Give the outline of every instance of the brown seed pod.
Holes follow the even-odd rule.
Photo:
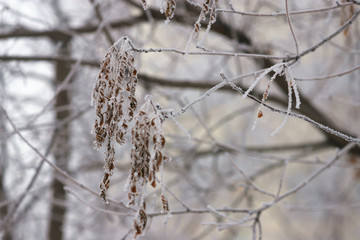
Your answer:
[[[162,194],[161,196],[162,206],[162,212],[168,213],[169,211],[169,207],[168,200],[165,195]]]

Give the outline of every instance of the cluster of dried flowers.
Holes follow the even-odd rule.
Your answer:
[[[147,218],[146,211],[146,204],[144,199],[147,183],[150,183],[151,187],[156,187],[156,173],[160,171],[161,175],[162,192],[161,197],[163,208],[163,212],[169,212],[168,201],[164,194],[164,187],[162,177],[162,172],[163,162],[169,159],[161,152],[165,144],[165,139],[162,133],[162,124],[165,118],[158,106],[155,106],[149,96],[144,105],[140,108],[135,121],[135,125],[132,130],[132,140],[131,163],[131,168],[127,188],[128,193],[129,205],[139,206],[134,222],[135,236],[141,234],[146,226]]]
[[[218,0],[205,0],[203,4],[202,5],[202,9],[198,18],[194,25],[194,29],[195,35],[194,33],[194,38],[197,38],[199,34],[201,27],[201,21],[205,21],[208,14],[209,16],[209,20],[206,32],[210,31],[211,25],[216,22],[216,2],[217,4]]]
[[[160,11],[163,15],[164,13],[166,17],[166,21],[164,22],[168,23],[174,16],[176,8],[176,1],[174,0],[163,0],[161,4]],[[144,10],[146,10],[148,9],[148,5],[146,0],[141,0],[141,2],[143,6]]]
[[[106,192],[109,187],[110,177],[113,173],[114,168],[114,157],[115,153],[114,146],[115,139],[121,146],[125,141],[124,137],[127,132],[128,124],[133,118],[137,105],[137,101],[135,97],[135,90],[138,80],[136,68],[134,66],[134,57],[130,47],[128,38],[124,37],[112,46],[109,50],[100,66],[100,72],[94,86],[92,97],[92,104],[95,108],[96,112],[96,116],[93,131],[96,136],[94,143],[95,147],[98,149],[105,145],[105,157],[104,174],[102,182],[100,186],[102,199],[106,202]]]
[[[147,97],[145,104],[138,109],[135,95],[135,91],[138,80],[138,74],[134,64],[134,58],[130,40],[128,37],[123,37],[112,46],[109,49],[100,67],[100,72],[94,86],[91,103],[95,107],[96,115],[93,132],[96,136],[94,143],[96,150],[105,147],[105,155],[104,174],[100,186],[101,191],[100,196],[107,203],[107,190],[109,189],[110,179],[114,171],[115,151],[114,146],[115,142],[121,145],[125,143],[125,136],[127,132],[129,124],[135,119],[135,123],[131,132],[132,136],[131,167],[127,188],[129,201],[128,205],[134,206],[138,208],[134,221],[134,227],[135,237],[143,232],[146,226],[147,220],[145,197],[146,186],[148,182],[154,187],[156,187],[156,173],[160,171],[161,175],[162,192],[161,197],[164,212],[169,212],[168,203],[167,199],[164,194],[164,188],[162,178],[162,173],[163,161],[169,159],[161,152],[165,144],[165,139],[162,133],[162,124],[165,119],[164,115],[161,111],[160,107],[155,105],[149,97]]]
[[[166,18],[167,18],[166,23],[168,23],[174,16],[176,8],[176,1],[174,0],[166,0],[166,1],[162,3],[160,10],[161,13],[165,14]]]

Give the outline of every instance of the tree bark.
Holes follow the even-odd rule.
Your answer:
[[[2,142],[0,149],[0,202],[6,201],[7,199],[7,195],[5,185],[5,172],[7,159],[8,155],[7,152],[6,143],[1,141],[3,139],[0,139],[0,142]],[[12,239],[11,229],[5,228],[1,239],[6,240],[12,240],[13,238]],[[3,136],[6,136],[6,132],[5,123],[4,125],[5,120],[3,116],[0,115],[0,133],[3,133]],[[1,222],[7,215],[8,211],[8,207],[9,205],[5,206],[0,208],[0,216]]]
[[[53,153],[56,165],[65,171],[67,171],[69,158],[71,154],[70,133],[70,128],[69,124],[62,125],[61,122],[70,116],[71,112],[69,108],[71,101],[69,90],[66,87],[57,94],[55,101],[55,115],[56,123],[60,125],[58,138],[54,144]],[[50,213],[50,220],[48,231],[48,240],[60,240],[64,239],[63,229],[65,224],[66,210],[66,194],[63,182],[58,174],[54,172],[52,183],[52,199]],[[64,81],[70,71],[70,66],[63,62],[55,62],[55,75],[54,86],[56,90]],[[61,43],[58,54],[62,56],[70,56],[70,38],[66,36],[61,36],[63,37],[53,40]]]

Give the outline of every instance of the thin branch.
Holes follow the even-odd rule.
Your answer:
[[[348,143],[344,148],[337,152],[335,156],[330,159],[327,164],[323,166],[314,172],[307,178],[299,184],[282,195],[277,198],[272,202],[268,203],[264,203],[263,206],[257,209],[253,210],[249,212],[250,215],[253,214],[257,213],[262,212],[270,208],[282,200],[291,195],[294,194],[303,188],[310,182],[316,178],[320,175],[327,169],[329,168],[345,154],[349,152],[354,146],[355,148],[355,143]]]
[[[262,54],[258,54],[242,53],[215,51],[184,51],[179,49],[173,48],[149,48],[145,49],[137,48],[132,45],[131,45],[133,50],[136,52],[145,53],[155,53],[170,52],[177,53],[183,55],[196,55],[217,56],[224,56],[239,57],[256,58],[271,59],[282,60],[286,60],[290,58],[292,59],[296,57],[295,56],[291,57],[287,56],[277,56]]]
[[[316,178],[320,175],[327,169],[329,168],[344,155],[350,151],[354,146],[355,148],[355,143],[349,143],[349,144],[339,151],[338,151],[334,157],[328,161],[328,163],[316,171],[312,174],[306,179],[302,182],[282,195],[278,198],[276,199],[276,203],[277,202],[297,192],[304,187],[310,182]]]
[[[83,26],[76,28],[70,28],[65,30],[63,29],[56,29],[41,31],[25,28],[27,27],[19,27],[11,31],[3,33],[0,33],[0,39],[20,38],[22,37],[26,38],[31,37],[47,37],[55,39],[61,36],[73,36],[79,34],[91,33],[97,31],[100,25],[97,24],[88,24],[90,25]],[[122,19],[110,21],[108,25],[112,28],[116,28],[129,27],[136,24],[143,22],[147,20],[146,16],[144,14],[138,16],[127,19]]]
[[[291,20],[290,15],[288,8],[288,0],[285,0],[286,11],[286,15],[287,19],[292,35],[293,38],[295,43],[296,49],[296,56],[300,55],[299,54],[298,40],[297,42],[297,40],[293,29]]]
[[[360,202],[355,202],[357,203],[353,203],[343,204],[344,203],[339,204],[335,204],[329,205],[319,204],[319,206],[287,206],[286,204],[285,208],[289,211],[302,211],[300,212],[307,211],[313,212],[320,211],[336,211],[354,208],[359,208],[360,206]]]
[[[288,161],[285,160],[283,164],[283,168],[282,169],[280,178],[279,183],[278,190],[276,196],[276,198],[279,197],[280,194],[282,189],[284,179],[285,175],[286,168],[288,164]]]
[[[302,57],[310,53],[311,52],[313,52],[318,48],[336,36],[342,32],[348,27],[356,20],[360,13],[360,10],[359,10],[355,12],[352,17],[339,28],[333,33],[327,37],[323,39],[323,40],[316,44],[312,47],[300,53],[299,57]]]
[[[174,197],[174,199],[178,201],[185,209],[189,211],[191,210],[189,206],[182,200],[178,197],[165,185],[164,186],[165,190],[173,197]],[[160,180],[158,179],[156,179],[159,184],[160,182]]]
[[[252,226],[252,234],[253,232],[252,239],[255,240],[256,240],[256,227],[259,226],[258,228],[259,234],[259,240],[263,239],[262,238],[262,233],[261,229],[260,218],[261,212],[259,212],[257,213]]]
[[[96,16],[100,23],[101,24],[103,23],[104,19],[100,10],[100,6],[99,2],[93,0],[89,0],[92,4],[94,8],[94,10],[96,14]],[[115,41],[113,37],[111,35],[107,25],[104,26],[103,31],[107,40],[110,44],[113,44]]]
[[[268,152],[287,151],[293,151],[310,149],[313,150],[318,150],[327,146],[328,146],[328,142],[326,141],[320,141],[314,142],[316,141],[312,142],[309,142],[297,144],[286,144],[270,146],[256,146],[252,147],[250,146],[246,147],[246,151],[259,152],[257,153],[264,152]]]
[[[71,64],[74,64],[78,62],[82,65],[94,67],[98,67],[100,66],[100,62],[95,60],[91,60],[81,59],[82,60],[69,57],[59,56],[43,56],[39,55],[33,56],[20,56],[12,55],[14,56],[5,55],[1,55],[0,57],[0,61],[6,62],[17,61],[30,62],[35,61],[40,61],[59,62],[63,62]]]
[[[359,138],[355,138],[342,133],[322,124],[315,121],[308,117],[304,115],[291,112],[289,113],[286,111],[281,110],[273,107],[263,102],[263,106],[264,106],[273,112],[281,113],[281,114],[290,116],[307,121],[307,122],[311,123],[322,130],[345,140],[348,142],[353,142],[359,145],[360,144],[360,140]],[[229,81],[228,83],[234,90],[239,92],[239,93],[243,94],[245,93],[241,88],[237,86],[233,83]],[[260,104],[262,103],[261,100],[260,100],[253,96],[249,94],[248,97],[253,100],[259,103]],[[225,80],[226,78],[222,73],[221,75]]]
[[[262,13],[248,12],[240,11],[236,11],[228,9],[216,9],[216,12],[226,13],[237,14],[245,16],[265,17],[273,17],[286,16],[287,14],[286,12],[282,12]],[[355,4],[351,2],[341,3],[338,2],[337,4],[329,7],[320,8],[316,9],[312,9],[295,11],[290,11],[289,14],[293,15],[297,15],[313,13],[321,13],[339,8],[345,7],[346,6],[353,5]]]
[[[77,200],[85,205],[91,209],[105,214],[109,214],[119,216],[129,216],[133,217],[134,215],[134,213],[127,213],[116,211],[109,210],[101,208],[98,207],[91,204],[82,198],[74,191],[68,187],[65,187],[65,190],[76,198]]]
[[[258,240],[262,240],[262,225],[260,219],[260,214],[258,214],[256,219],[257,221],[258,228],[259,236]]]
[[[30,119],[28,121],[27,125],[30,125],[34,123],[39,117],[43,115],[46,110],[54,103],[56,102],[57,97],[68,85],[71,80],[74,76],[81,64],[82,58],[79,58],[77,62],[72,66],[70,72],[67,73],[66,76],[57,87],[52,97],[38,113]]]
[[[240,173],[245,179],[246,182],[255,190],[265,195],[270,196],[274,198],[276,197],[275,195],[264,190],[256,186],[253,182],[244,172],[235,162],[231,157],[230,159],[233,165]]]
[[[152,76],[145,74],[139,74],[139,80],[154,84],[168,87],[183,88],[205,89],[209,89],[219,84],[219,81],[199,80],[192,80],[192,81],[180,79],[176,80],[165,79]],[[70,64],[74,64],[80,62],[79,64],[86,66],[94,67],[98,68],[100,66],[100,62],[95,60],[87,60],[83,59],[81,60],[69,57],[55,56],[6,56],[2,55],[4,56],[0,56],[0,61],[8,62],[11,61],[22,61],[26,62],[39,61],[53,61],[66,62]],[[259,71],[246,74],[236,76],[230,79],[232,81],[237,81],[246,78],[255,76],[264,70]],[[282,98],[275,96],[270,96],[269,101],[275,102],[281,105],[286,105],[286,102]],[[225,91],[233,91],[230,86],[224,86],[218,90]],[[263,94],[259,92],[255,92],[255,96],[260,96]]]
[[[211,210],[207,208],[203,208],[205,209],[199,209],[183,210],[179,210],[171,211],[171,215],[194,214],[200,214],[213,213],[214,211],[213,209]],[[251,211],[250,209],[246,209],[228,208],[218,208],[214,210],[218,212],[237,213],[250,213]],[[148,217],[154,217],[158,216],[167,215],[167,213],[158,212],[155,212],[151,213],[147,213]]]
[[[360,70],[360,65],[358,66],[353,68],[346,71],[330,75],[322,77],[306,78],[293,78],[297,81],[309,81],[324,80],[334,78],[340,77],[356,71],[359,70]]]

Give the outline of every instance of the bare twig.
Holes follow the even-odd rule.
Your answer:
[[[297,40],[293,29],[291,20],[290,15],[288,8],[288,0],[285,0],[286,11],[286,15],[287,19],[292,35],[293,38],[295,43],[296,49],[296,56],[300,55],[299,54],[298,40],[297,42]]]
[[[231,157],[230,159],[233,165],[241,174],[245,179],[246,182],[255,190],[265,195],[270,196],[274,198],[276,197],[275,195],[264,190],[256,186],[253,182],[244,172],[234,161]]]
[[[99,3],[94,1],[95,0],[89,0],[93,5],[96,16],[100,23],[101,24],[103,23],[104,19],[101,12],[100,8],[100,4]],[[113,44],[115,41],[111,35],[109,29],[108,25],[107,23],[103,29],[103,31],[107,40],[110,44]]]
[[[259,54],[241,53],[217,51],[184,51],[179,49],[173,48],[151,48],[143,49],[132,46],[134,51],[136,52],[145,53],[154,53],[171,52],[183,55],[197,55],[216,56],[220,56],[241,57],[254,58],[273,59],[280,60],[289,59],[289,56],[276,56],[263,54]],[[295,58],[295,56],[291,58]]]
[[[336,36],[342,32],[348,27],[356,20],[360,13],[360,10],[359,10],[355,12],[350,19],[346,22],[339,28],[333,33],[327,37],[326,37],[312,47],[306,50],[299,54],[300,57],[302,57],[310,53],[311,52],[313,52],[321,46]]]
[[[282,189],[284,179],[286,168],[288,164],[288,161],[284,161],[283,166],[281,173],[281,176],[279,182],[278,190],[276,194],[276,198],[279,197],[280,194]]]
[[[312,124],[326,132],[341,138],[349,142],[354,142],[352,143],[360,144],[360,139],[349,136],[333,129],[323,125],[323,124],[319,123],[304,115],[299,114],[291,112],[289,113],[286,111],[281,110],[273,107],[265,103],[263,103],[263,106],[274,112],[280,113],[286,115],[287,115],[304,120]],[[232,86],[234,90],[238,91],[239,93],[244,94],[245,92],[240,88],[233,83],[232,82],[228,82],[230,86]],[[261,100],[260,100],[249,94],[248,97],[253,100],[259,103],[260,104],[262,103]],[[223,80],[227,78],[222,74]]]
[[[201,209],[194,209],[194,208],[189,211],[187,210],[177,210],[171,211],[171,215],[193,214],[202,214],[213,213],[213,210],[211,210],[207,208]],[[248,209],[226,208],[216,208],[215,210],[218,212],[238,213],[249,213],[252,211]],[[167,213],[158,212],[154,212],[152,213],[151,213],[146,214],[150,217],[154,217],[159,216],[166,215]]]
[[[79,201],[90,208],[91,209],[105,214],[109,214],[119,216],[128,216],[133,217],[134,215],[134,213],[128,213],[130,212],[124,213],[125,212],[114,211],[97,207],[82,198],[73,190],[68,187],[65,187],[65,190],[72,195]]]
[[[297,81],[309,81],[324,80],[334,78],[340,77],[356,71],[359,70],[360,70],[360,65],[346,71],[330,75],[322,77],[306,78],[293,78]]]
[[[350,151],[354,146],[355,148],[355,143],[349,143],[349,144],[335,154],[336,155],[327,162],[328,163],[317,170],[313,172],[310,176],[293,188],[289,190],[282,195],[277,198],[272,202],[264,204],[263,206],[259,208],[252,211],[251,213],[255,213],[262,212],[269,208],[273,206],[277,203],[291,195],[294,194],[306,186],[313,180],[323,173],[324,171],[328,169],[337,161],[344,155]]]
[[[314,179],[318,177],[320,175],[327,169],[329,168],[345,154],[349,152],[354,146],[355,148],[355,143],[349,143],[349,144],[344,147],[344,148],[337,152],[333,158],[328,161],[328,163],[316,171],[312,174],[306,179],[295,187],[291,189],[279,197],[278,197],[276,201],[279,201],[297,192],[304,187],[310,182]]]
[[[216,9],[216,12],[226,13],[237,14],[245,16],[264,17],[273,17],[286,16],[288,12],[282,12],[262,13],[250,12],[238,11],[227,9]],[[331,6],[322,8],[294,11],[289,11],[289,14],[294,15],[308,14],[315,13],[322,13],[328,11],[333,10],[347,6],[355,4],[351,2],[341,3],[339,3],[339,2],[335,5]]]

